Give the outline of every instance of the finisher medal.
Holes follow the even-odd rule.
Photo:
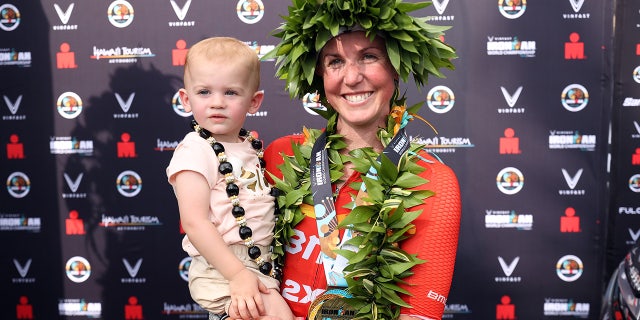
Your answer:
[[[355,310],[347,303],[345,298],[350,298],[353,296],[343,289],[330,289],[325,292],[316,298],[309,308],[310,311],[307,320],[325,320],[352,319],[355,314]]]

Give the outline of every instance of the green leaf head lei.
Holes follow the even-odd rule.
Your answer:
[[[283,16],[284,22],[275,31],[273,35],[281,40],[274,49],[265,55],[263,59],[276,59],[276,76],[286,81],[286,86],[291,98],[301,98],[307,93],[324,92],[322,79],[315,72],[319,53],[330,39],[352,28],[363,29],[372,42],[376,35],[384,37],[388,56],[393,67],[405,83],[411,74],[418,89],[427,83],[429,75],[444,77],[440,70],[442,68],[455,69],[450,60],[457,58],[454,48],[442,42],[441,37],[448,26],[438,26],[427,23],[425,17],[413,17],[407,13],[432,5],[430,1],[411,3],[405,3],[400,0],[292,0],[292,4],[288,9],[289,16]],[[323,95],[321,102],[331,110],[327,113],[319,113],[327,119],[333,112]]]

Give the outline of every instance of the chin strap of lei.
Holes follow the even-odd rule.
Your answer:
[[[406,283],[403,279],[412,274],[412,267],[425,262],[400,248],[399,244],[417,231],[411,222],[421,214],[421,210],[411,211],[412,207],[421,204],[434,193],[429,190],[416,190],[412,189],[429,182],[417,175],[425,169],[416,163],[419,158],[417,154],[424,146],[413,143],[401,158],[397,166],[385,155],[376,153],[372,148],[364,148],[351,151],[348,155],[341,155],[339,151],[347,146],[340,135],[336,134],[337,113],[329,118],[327,126],[327,148],[331,181],[335,183],[343,178],[344,163],[350,162],[361,175],[363,181],[350,186],[359,191],[362,182],[366,185],[367,194],[364,204],[356,206],[337,228],[349,228],[360,235],[346,242],[358,248],[357,252],[346,250],[336,250],[349,260],[344,274],[352,297],[344,299],[356,310],[355,319],[398,319],[401,307],[411,307],[400,298],[410,293],[398,285]],[[293,145],[293,156],[284,156],[284,164],[279,167],[284,179],[273,177],[276,187],[282,191],[277,201],[281,214],[276,223],[274,245],[274,256],[284,257],[284,247],[294,234],[294,226],[304,218],[304,213],[313,209],[309,164],[312,147],[315,141],[321,134],[321,130],[302,128],[306,140],[300,145]],[[415,117],[424,120],[416,115],[420,103],[409,108],[404,107],[404,99],[399,99],[391,110],[386,128],[380,128],[378,136],[385,147],[397,131]],[[377,179],[367,178],[366,174],[372,168],[377,171]]]

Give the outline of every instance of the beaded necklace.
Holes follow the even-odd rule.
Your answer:
[[[199,126],[195,120],[191,120],[191,128],[210,144],[219,161],[219,166],[218,171],[224,175],[226,184],[226,192],[232,204],[232,208],[231,213],[234,217],[239,228],[239,235],[248,249],[248,255],[257,265],[261,273],[279,280],[282,278],[282,265],[279,260],[272,263],[265,261],[262,257],[261,249],[255,245],[252,236],[252,230],[247,224],[245,217],[245,210],[241,205],[238,197],[239,191],[239,186],[235,183],[236,178],[233,174],[233,166],[227,159],[224,146],[215,139],[208,130]],[[263,145],[262,141],[255,138],[246,129],[241,128],[239,136],[250,142],[252,147],[256,152],[261,170],[264,176],[265,165]],[[277,197],[278,193],[278,189],[271,187],[271,195]]]

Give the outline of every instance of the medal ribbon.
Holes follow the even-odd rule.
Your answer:
[[[334,249],[341,248],[356,251],[355,247],[347,247],[342,245],[353,236],[350,229],[346,229],[341,240],[339,237],[339,233],[335,206],[331,184],[328,156],[326,148],[326,129],[314,143],[311,154],[310,165],[310,171],[311,189],[313,193],[314,208],[321,248],[321,258],[323,263],[328,286],[348,287],[342,271],[348,263],[347,259],[335,253]],[[402,156],[408,149],[410,145],[408,137],[403,126],[385,148],[383,152],[394,164],[398,164]],[[361,199],[366,196],[366,187],[362,182],[357,198],[355,206],[361,204]],[[377,179],[375,168],[371,167],[366,176],[373,179]]]

